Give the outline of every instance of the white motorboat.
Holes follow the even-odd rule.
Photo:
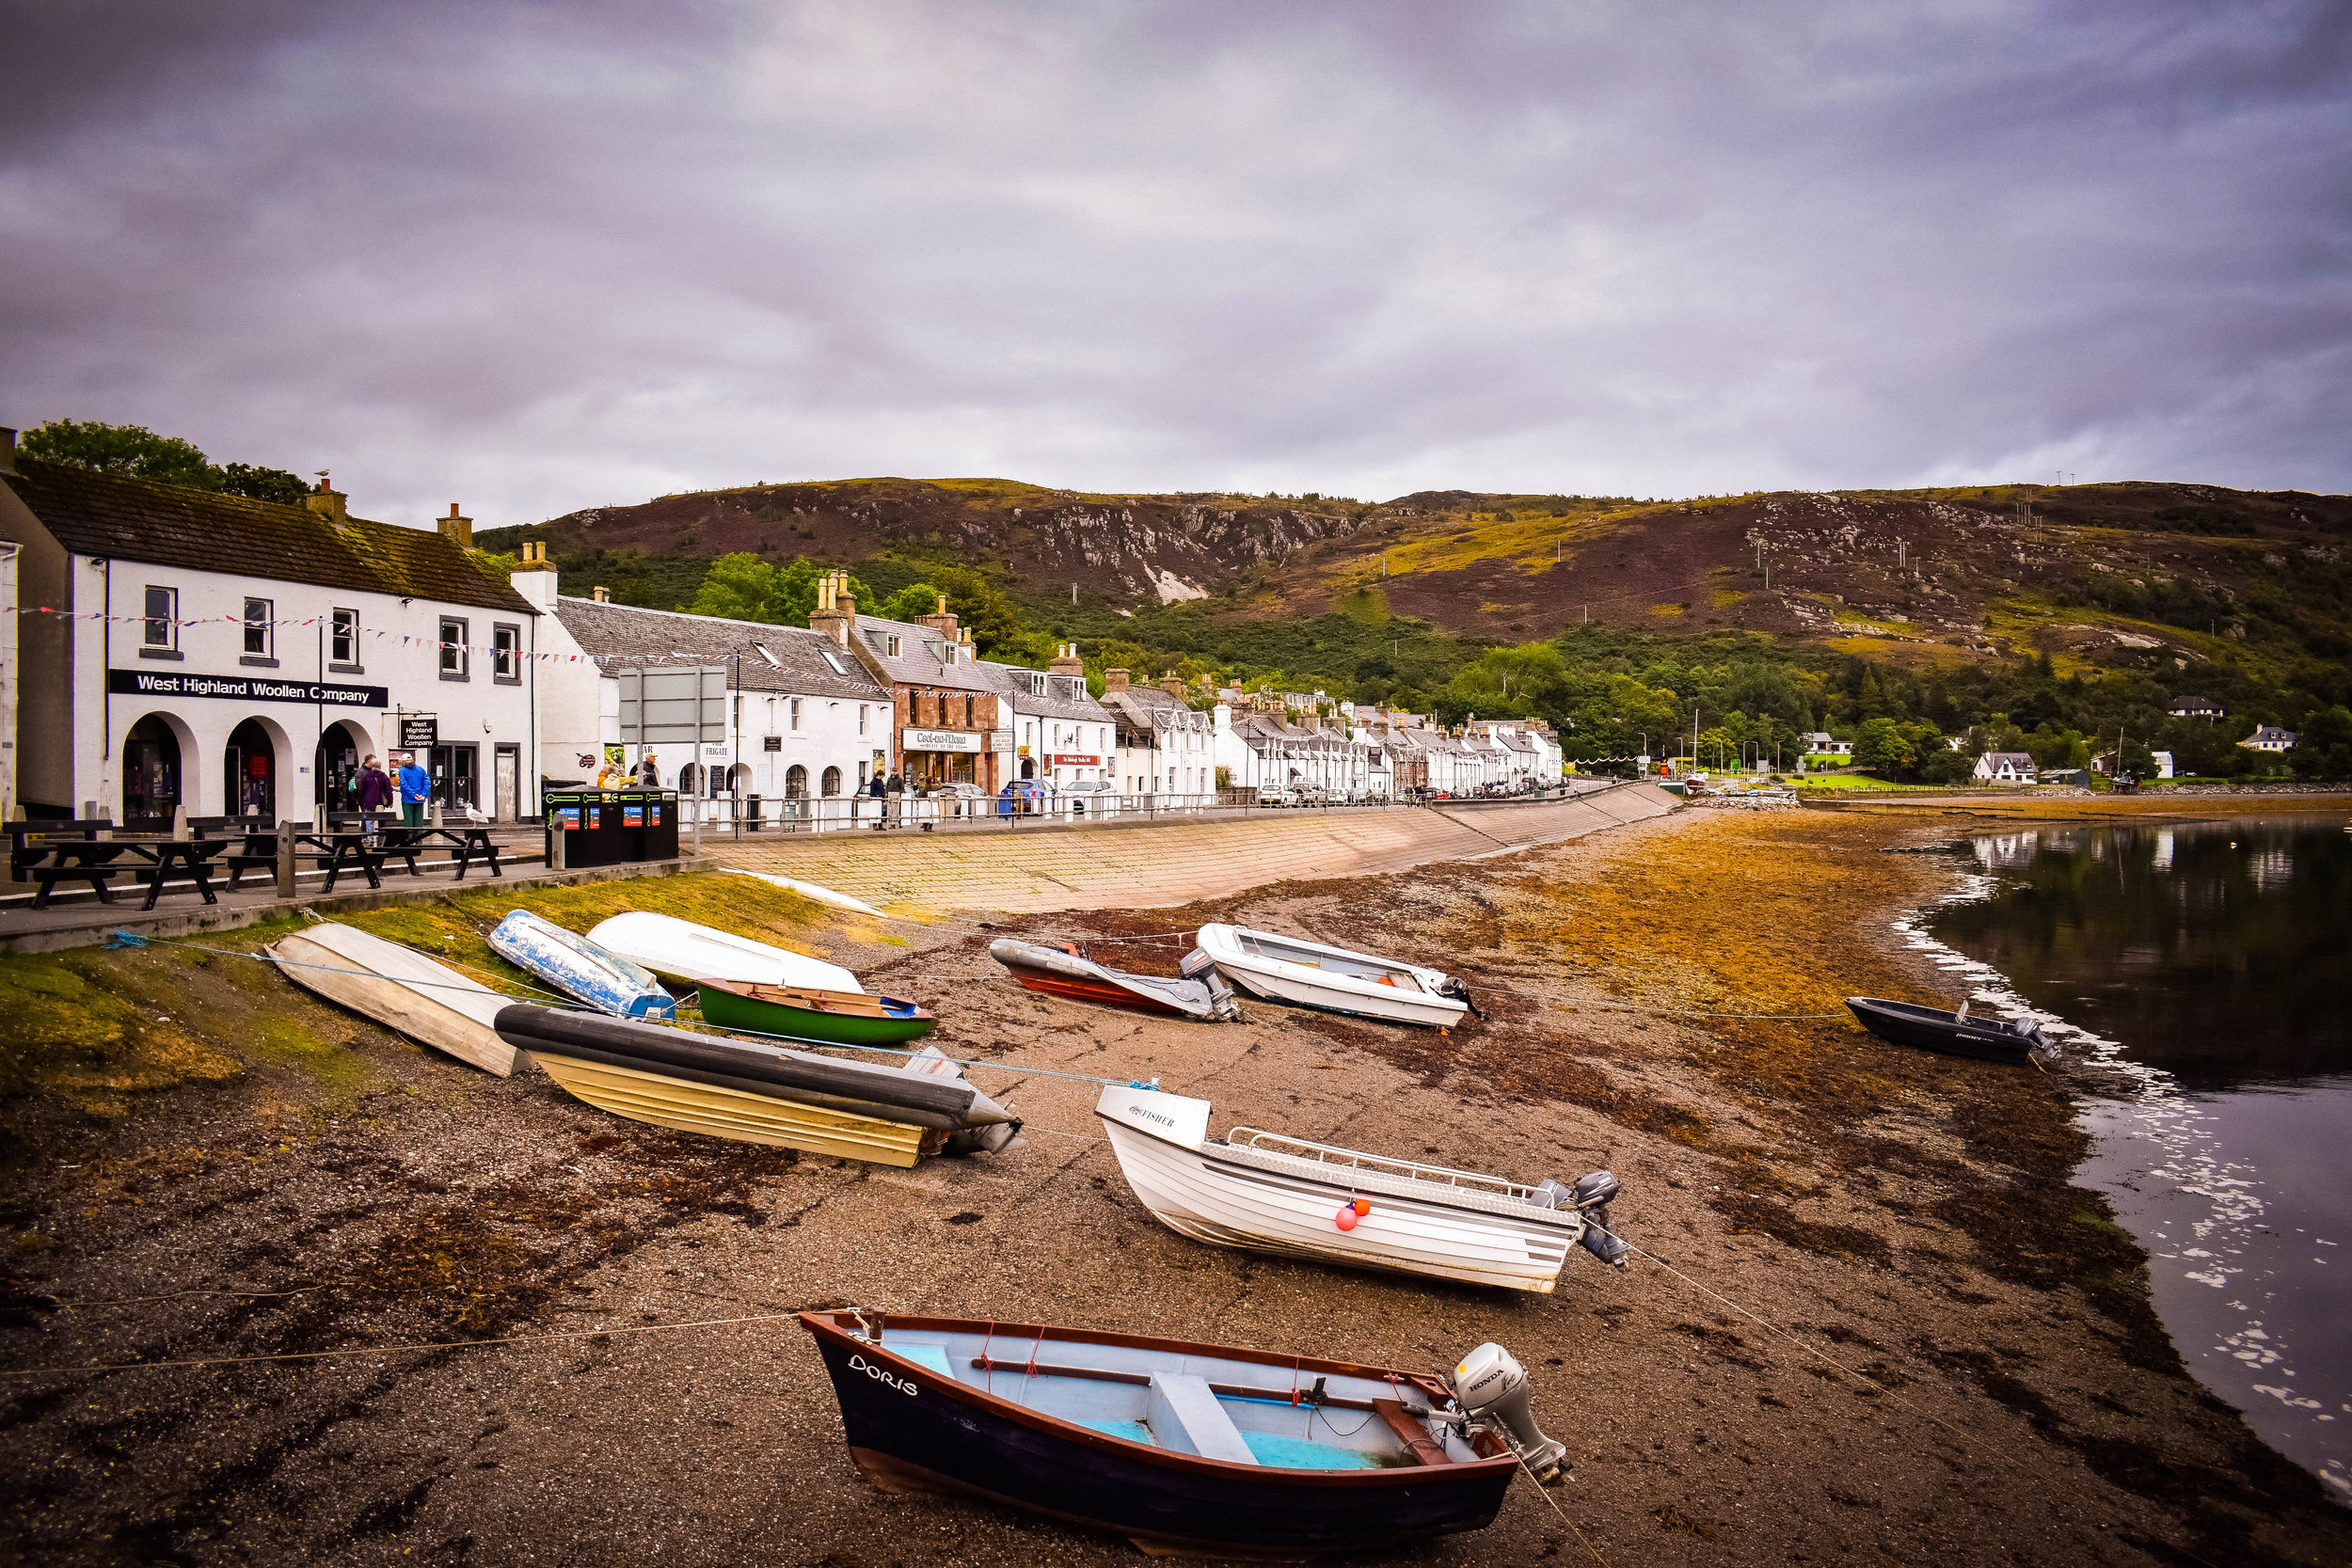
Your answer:
[[[1386,1022],[1439,1028],[1450,1027],[1473,1008],[1463,982],[1441,972],[1395,961],[1304,939],[1222,924],[1207,924],[1199,928],[1197,950],[1180,966],[1187,976],[1213,963],[1233,987],[1263,1000]]]
[[[494,1025],[498,1013],[514,1001],[465,974],[402,945],[341,923],[322,923],[287,935],[264,950],[286,976],[306,989],[405,1036],[503,1078],[512,1074],[518,1057],[516,1049],[499,1037]]]
[[[819,958],[656,912],[640,911],[611,917],[587,933],[593,942],[661,976],[690,985],[705,977],[736,983],[862,993],[863,986],[850,971]]]
[[[1134,1087],[1109,1087],[1100,1097],[1096,1110],[1132,1191],[1158,1219],[1181,1234],[1207,1243],[1361,1267],[1542,1292],[1551,1291],[1569,1249],[1580,1245],[1604,1262],[1622,1267],[1627,1246],[1608,1230],[1606,1209],[1622,1185],[1607,1171],[1592,1172],[1569,1186],[1549,1180],[1530,1186],[1500,1178],[1364,1153],[1239,1126],[1221,1140],[1208,1136],[1209,1101]]]

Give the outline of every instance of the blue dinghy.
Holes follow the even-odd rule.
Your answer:
[[[650,971],[579,934],[522,910],[512,911],[486,939],[491,948],[507,960],[543,979],[561,991],[601,1010],[619,1017],[668,1020],[675,1018],[676,1003]]]

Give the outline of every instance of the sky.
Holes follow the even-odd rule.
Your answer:
[[[997,476],[1089,490],[1309,492],[1378,499],[1426,488],[1671,497],[1777,489],[2165,478],[2265,489],[2352,490],[2352,3],[2286,0],[1761,4],[1469,0],[723,3],[0,0],[0,425],[67,418],[145,424],[230,460],[332,475],[359,515],[421,524],[456,500],[485,528],[688,489],[851,475]]]

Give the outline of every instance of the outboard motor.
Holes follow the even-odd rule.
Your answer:
[[[1456,1402],[1467,1416],[1467,1427],[1486,1429],[1503,1441],[1539,1483],[1549,1484],[1561,1477],[1566,1455],[1565,1446],[1546,1436],[1534,1423],[1531,1408],[1531,1386],[1522,1366],[1501,1345],[1487,1341],[1468,1354],[1448,1379]]]
[[[1622,1192],[1623,1182],[1606,1169],[1591,1172],[1565,1186],[1549,1178],[1534,1188],[1531,1201],[1541,1207],[1576,1210],[1587,1221],[1577,1243],[1603,1263],[1623,1270],[1629,1246],[1612,1233],[1607,1206]]]
[[[1484,1020],[1487,1018],[1472,998],[1467,984],[1457,976],[1448,974],[1436,989],[1438,994],[1461,1002],[1472,1015]]]

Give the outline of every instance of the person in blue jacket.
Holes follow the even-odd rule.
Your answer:
[[[403,823],[410,829],[423,826],[425,805],[431,796],[431,778],[426,769],[419,766],[412,752],[400,766],[396,778],[403,813]]]

